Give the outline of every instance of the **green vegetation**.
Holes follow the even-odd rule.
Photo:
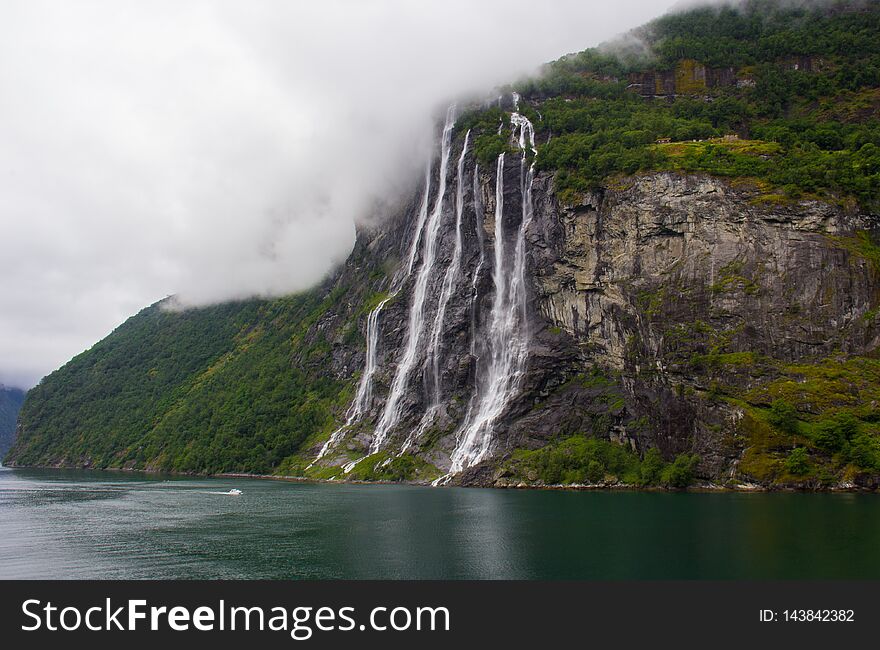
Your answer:
[[[540,169],[556,172],[556,187],[565,202],[609,182],[611,176],[651,170],[702,172],[720,176],[757,179],[769,200],[790,200],[812,195],[838,201],[853,197],[869,209],[880,205],[880,125],[880,5],[847,2],[811,10],[752,0],[740,8],[703,8],[665,16],[648,25],[640,34],[650,51],[612,47],[573,54],[548,65],[542,76],[519,83],[517,89],[530,102],[529,111],[541,138],[538,160]],[[501,148],[502,142],[486,143],[481,151],[488,157]],[[665,77],[675,86],[674,95],[666,95]],[[727,78],[725,82],[709,83],[713,75]],[[731,133],[741,140],[723,139]],[[671,144],[654,144],[668,138]]]
[[[455,125],[456,133],[463,134],[468,130],[472,130],[475,156],[480,164],[487,168],[494,164],[498,156],[502,153],[515,151],[508,137],[510,121],[510,114],[503,111],[497,107],[492,107],[484,110],[472,110],[459,117]]]
[[[395,482],[413,481],[429,482],[439,477],[441,473],[438,469],[423,459],[409,454],[397,456],[390,452],[384,451],[366,457],[357,464],[347,476],[350,480]],[[339,468],[334,468],[334,473],[339,473]]]
[[[860,232],[853,236],[833,236],[828,238],[838,246],[865,260],[872,265],[875,271],[880,272],[880,247],[872,239],[869,233],[865,232]]]
[[[729,264],[720,269],[718,273],[719,278],[717,282],[710,286],[710,291],[717,294],[732,293],[740,290],[749,295],[754,295],[760,293],[760,286],[752,279],[743,275],[743,271],[744,263],[737,261]]]
[[[811,479],[822,485],[848,479],[859,473],[880,471],[880,411],[876,406],[880,397],[880,359],[857,358],[829,358],[810,364],[777,364],[770,375],[750,390],[740,391],[728,386],[728,398],[746,412],[739,429],[746,439],[746,448],[739,470],[761,481],[787,483]]]
[[[343,297],[344,287],[324,295],[318,290],[272,301],[249,301],[177,312],[153,305],[127,321],[108,337],[44,379],[29,395],[20,417],[25,431],[10,456],[21,464],[59,463],[97,467],[133,467],[204,473],[231,471],[271,473],[307,440],[328,436],[350,396],[350,387],[332,378],[325,370],[331,342],[310,329],[317,319]]]
[[[806,448],[800,447],[792,450],[785,461],[785,469],[791,474],[797,476],[803,476],[809,473],[810,467],[808,453]]]
[[[814,486],[827,486],[853,481],[859,477],[876,476],[880,467],[880,359],[837,354],[824,358],[805,358],[795,364],[749,350],[750,341],[744,334],[743,323],[734,319],[719,327],[715,321],[669,319],[662,305],[680,303],[689,298],[675,284],[666,284],[659,289],[633,291],[633,298],[641,311],[663,326],[663,362],[684,368],[696,385],[686,383],[677,387],[677,393],[718,403],[725,402],[743,415],[737,418],[735,433],[726,437],[725,445],[741,458],[736,470],[745,477],[766,484]],[[737,261],[720,269],[713,293],[736,291],[748,296],[759,274]],[[833,244],[852,253],[854,262],[875,264],[878,249],[866,232],[850,236],[830,238]],[[633,362],[642,363],[642,350],[634,345]],[[873,322],[871,310],[859,318],[864,322]],[[640,372],[652,372],[642,364]]]
[[[798,433],[799,428],[796,409],[790,403],[783,399],[775,399],[772,404],[767,415],[767,421],[782,432],[794,435]]]
[[[872,10],[871,3],[842,1],[822,3],[819,11],[812,10],[805,3],[800,6],[768,0],[749,0],[743,4],[743,12],[731,7],[701,8],[683,13],[673,13],[662,17],[647,27],[656,43],[655,52],[659,63],[669,65],[683,58],[693,58],[714,66],[745,66],[788,57],[807,56],[840,57],[856,55],[866,69],[859,71],[847,69],[840,71],[841,76],[852,83],[880,80],[880,44],[876,39],[878,17]]]
[[[485,167],[492,165],[497,159],[500,154],[513,151],[506,134],[484,134],[477,137],[474,146],[474,151],[477,161]]]
[[[665,463],[657,450],[653,448],[648,450],[642,459],[627,447],[607,441],[581,435],[576,435],[553,442],[537,450],[516,450],[506,468],[513,476],[534,484],[550,485],[581,484],[609,484],[622,483],[635,486],[661,486],[675,488],[685,488],[693,483],[699,457],[682,453],[671,463]]]
[[[679,454],[669,466],[664,469],[661,475],[662,479],[662,484],[674,488],[683,488],[687,487],[693,482],[696,468],[700,458],[696,455]]]

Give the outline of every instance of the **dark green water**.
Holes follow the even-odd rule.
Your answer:
[[[502,578],[521,579],[880,578],[880,496],[843,494],[755,494],[520,491],[310,484],[238,479],[183,479],[55,470],[0,470],[0,578]],[[244,490],[239,497],[217,494],[232,487]]]

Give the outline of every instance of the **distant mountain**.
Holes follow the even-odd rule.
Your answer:
[[[0,461],[4,457],[14,441],[17,417],[24,400],[25,394],[22,390],[15,388],[11,388],[0,384]]]

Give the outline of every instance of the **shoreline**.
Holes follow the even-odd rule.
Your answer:
[[[745,494],[750,493],[837,493],[866,494],[877,493],[879,489],[862,487],[852,484],[841,484],[823,488],[792,485],[767,486],[755,483],[742,482],[731,485],[723,485],[704,480],[698,481],[686,488],[671,488],[660,486],[647,487],[621,483],[535,485],[522,482],[497,485],[444,485],[434,486],[429,482],[405,482],[322,479],[290,475],[256,474],[237,472],[226,472],[211,474],[111,467],[101,468],[47,465],[30,466],[13,464],[9,465],[0,464],[0,468],[15,469],[39,469],[72,470],[96,472],[114,472],[158,476],[162,475],[178,477],[201,478],[233,478],[280,481],[294,483],[344,485],[396,485],[418,487],[456,487],[472,489],[569,491],[576,492],[588,491],[592,492],[601,491],[689,493],[719,493],[724,492]]]

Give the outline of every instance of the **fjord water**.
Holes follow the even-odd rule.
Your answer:
[[[309,484],[243,479],[197,479],[61,470],[0,470],[0,578],[210,578],[575,579],[880,578],[880,499],[871,494],[773,494],[526,491],[371,485]],[[221,494],[234,486],[244,491],[239,497]]]

